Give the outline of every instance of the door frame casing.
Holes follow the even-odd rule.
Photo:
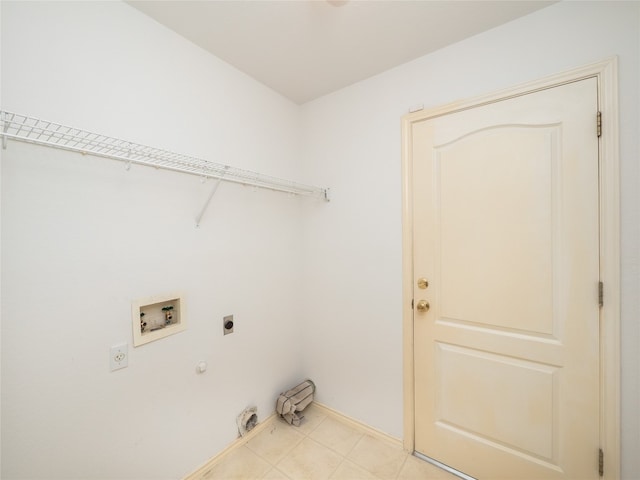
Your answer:
[[[600,280],[604,285],[604,302],[600,312],[600,446],[605,453],[604,480],[612,480],[620,478],[620,215],[619,182],[618,70],[617,56],[605,60],[484,96],[408,114],[402,118],[402,221],[403,319],[403,449],[413,452],[415,448],[414,338],[413,331],[413,250],[412,127],[414,123],[516,97],[589,78],[596,78],[598,85],[598,108],[602,115],[602,132],[599,138],[599,160]]]

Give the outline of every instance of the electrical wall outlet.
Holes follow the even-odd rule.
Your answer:
[[[110,347],[110,370],[113,371],[124,368],[128,366],[128,344],[126,343],[117,345]]]

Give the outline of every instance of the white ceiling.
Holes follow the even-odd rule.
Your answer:
[[[301,104],[421,56],[549,5],[555,1],[526,0],[516,1],[397,0],[377,1],[370,0],[253,1],[128,0],[127,3],[295,102]]]

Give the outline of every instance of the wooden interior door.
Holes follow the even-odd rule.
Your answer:
[[[411,123],[411,148],[413,180],[415,439],[416,451],[478,479],[598,479],[599,419],[599,266],[597,98],[597,79],[587,79]]]

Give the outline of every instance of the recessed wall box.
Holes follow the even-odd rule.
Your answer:
[[[132,311],[133,343],[135,347],[186,330],[186,320],[184,300],[182,295],[178,294],[170,295],[156,296],[138,300],[132,301]]]
[[[233,315],[229,315],[224,317],[223,318],[223,334],[226,335],[234,332],[234,322]]]

